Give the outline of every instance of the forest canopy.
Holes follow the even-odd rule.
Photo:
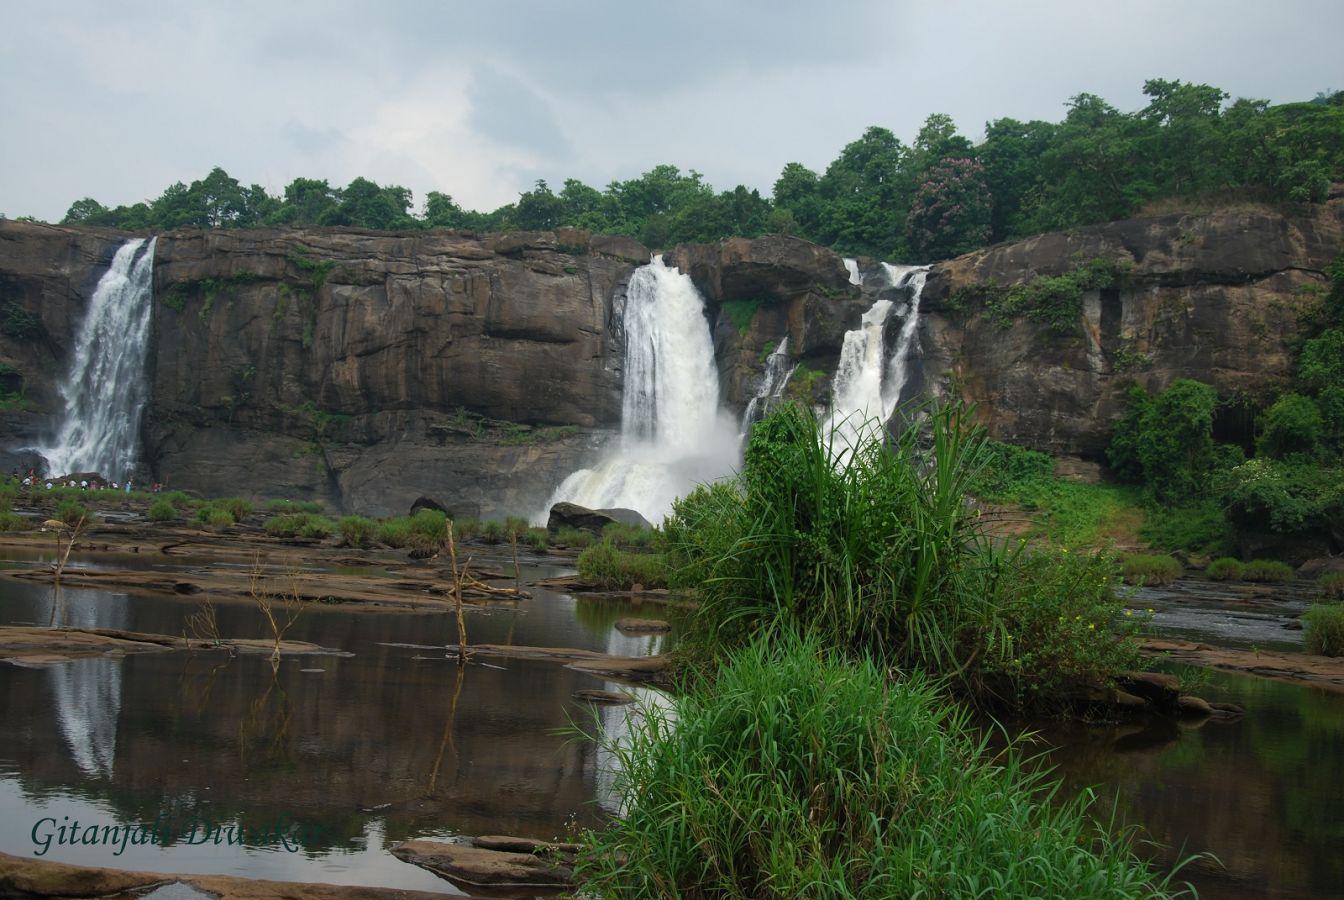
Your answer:
[[[384,230],[447,228],[475,231],[540,230],[569,226],[634,237],[650,247],[768,233],[796,234],[845,253],[924,262],[946,258],[1001,240],[1132,216],[1156,201],[1230,195],[1268,202],[1323,201],[1332,182],[1344,180],[1344,91],[1320,94],[1312,101],[1275,105],[1261,100],[1237,99],[1208,85],[1152,78],[1143,85],[1148,105],[1128,114],[1087,92],[1070,98],[1061,122],[992,120],[978,145],[959,133],[949,115],[930,115],[910,145],[884,127],[870,127],[819,174],[796,162],[785,165],[769,197],[743,186],[717,192],[697,171],[662,164],[631,180],[613,181],[601,190],[570,178],[557,191],[541,179],[515,202],[486,213],[464,209],[448,194],[431,190],[417,212],[409,189],[358,178],[341,188],[318,179],[296,178],[276,197],[257,185],[245,186],[218,166],[201,180],[170,185],[157,199],[111,209],[88,197],[72,204],[62,222],[154,231],[181,227],[354,226]]]

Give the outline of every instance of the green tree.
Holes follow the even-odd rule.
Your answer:
[[[1212,432],[1213,415],[1217,405],[1217,395],[1212,386],[1188,379],[1178,379],[1155,398],[1137,389],[1132,393],[1130,410],[1120,421],[1107,454],[1117,475],[1132,480],[1140,480],[1162,502],[1183,502],[1199,498],[1207,487],[1208,478],[1218,458]]]
[[[906,235],[908,246],[918,259],[929,261],[939,260],[965,253],[984,245],[990,236],[991,222],[991,201],[982,166],[973,159],[953,159],[942,160],[929,170],[914,196],[906,222]]]

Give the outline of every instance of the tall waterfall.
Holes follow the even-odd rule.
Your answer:
[[[837,451],[856,446],[873,418],[885,424],[899,403],[901,392],[908,379],[907,364],[917,331],[920,295],[927,275],[927,267],[894,265],[882,263],[889,287],[909,287],[910,302],[903,312],[904,317],[893,353],[887,354],[885,335],[887,320],[895,306],[894,301],[880,296],[862,316],[860,327],[846,333],[832,387],[831,413],[824,426],[834,436]]]
[[[139,424],[148,389],[144,373],[152,310],[152,280],[155,239],[134,239],[122,245],[96,287],[78,335],[70,369],[61,388],[66,408],[53,445],[39,450],[46,461],[48,475],[60,475],[75,472],[98,472],[108,479],[122,480],[132,473],[137,460]]]
[[[727,475],[736,464],[740,437],[735,424],[719,406],[720,388],[709,325],[704,313],[704,301],[688,276],[666,265],[659,256],[634,272],[628,287],[623,324],[625,340],[622,428],[619,440],[595,467],[576,471],[561,483],[546,505],[567,501],[591,508],[633,508],[655,524],[669,512],[673,501],[699,483]],[[537,517],[544,521],[546,510]]]
[[[754,396],[749,400],[742,419],[741,430],[744,436],[748,433],[750,426],[763,417],[769,409],[771,402],[780,399],[796,367],[796,363],[790,358],[787,351],[789,337],[785,336],[767,359],[762,377]]]

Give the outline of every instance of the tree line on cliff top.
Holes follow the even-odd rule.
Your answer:
[[[245,186],[218,167],[191,185],[175,183],[154,200],[110,209],[88,197],[72,204],[63,222],[159,231],[178,227],[353,226],[385,230],[448,228],[476,231],[543,230],[566,226],[631,236],[652,247],[766,233],[794,233],[846,254],[928,261],[951,257],[997,241],[1131,216],[1158,200],[1232,194],[1270,202],[1323,201],[1332,181],[1344,180],[1344,91],[1320,94],[1312,101],[1273,106],[1262,100],[1236,99],[1215,87],[1154,78],[1144,84],[1147,106],[1126,114],[1092,93],[1072,96],[1062,122],[993,120],[978,145],[959,133],[949,115],[932,114],[908,146],[883,127],[870,127],[819,174],[798,163],[787,163],[774,185],[773,198],[742,186],[718,193],[697,173],[662,164],[634,179],[611,182],[603,191],[569,178],[557,192],[542,180],[512,203],[487,213],[463,209],[449,194],[431,191],[417,214],[410,189],[357,178],[342,189],[320,179],[296,178],[276,197],[257,185]]]

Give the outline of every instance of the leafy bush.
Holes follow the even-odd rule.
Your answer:
[[[670,711],[648,702],[630,721],[629,733],[603,739],[612,759],[622,814],[603,828],[585,833],[575,875],[597,897],[895,897],[936,896],[1164,898],[1172,895],[1168,882],[1133,854],[1124,835],[1111,835],[1088,813],[1090,795],[1060,803],[1053,783],[1014,748],[996,755],[963,709],[945,699],[940,685],[919,674],[893,681],[884,665],[867,657],[850,662],[811,639],[785,638],[775,645],[757,642],[736,653],[713,680],[676,695]]]
[[[658,588],[667,586],[668,576],[666,560],[663,554],[657,553],[623,551],[608,541],[603,541],[587,548],[580,554],[576,562],[579,578],[604,590],[626,590],[639,583],[646,588]]]
[[[1344,328],[1330,328],[1306,342],[1298,358],[1298,379],[1303,388],[1312,393],[1322,392],[1332,387],[1344,385]]]
[[[235,524],[235,519],[232,513],[227,509],[210,505],[204,505],[197,511],[196,520],[200,524],[213,529],[224,528]]]
[[[265,503],[265,510],[272,514],[288,514],[299,513],[320,514],[323,510],[323,504],[317,501],[296,501],[285,499],[271,499]]]
[[[1244,566],[1239,560],[1229,557],[1222,557],[1212,561],[1205,569],[1205,577],[1215,581],[1233,581],[1242,580],[1244,573]]]
[[[1127,583],[1140,586],[1159,586],[1168,584],[1180,577],[1183,573],[1180,563],[1172,557],[1164,555],[1141,555],[1132,555],[1125,559],[1122,565],[1122,575]]]
[[[1293,393],[1288,393],[1279,397],[1262,416],[1260,422],[1260,434],[1257,440],[1257,452],[1263,455],[1281,459],[1299,455],[1313,459],[1318,453],[1324,433],[1324,426],[1319,408],[1311,398]]]
[[[1272,560],[1256,559],[1245,564],[1243,570],[1243,579],[1252,582],[1285,582],[1293,580],[1295,572],[1291,565],[1281,562]]]
[[[403,548],[408,546],[412,543],[413,535],[409,518],[392,518],[379,523],[376,530],[376,537],[379,542],[393,548]]]
[[[197,501],[193,500],[189,495],[181,491],[173,491],[159,495],[159,499],[165,500],[173,505],[177,510],[182,511],[191,508]]]
[[[1314,604],[1302,615],[1305,647],[1308,653],[1334,657],[1344,656],[1344,604],[1338,603]]]
[[[1284,535],[1299,535],[1344,528],[1344,469],[1256,458],[1234,468],[1229,475],[1222,499],[1228,511],[1228,518],[1237,530],[1250,533],[1268,532]]]
[[[266,522],[264,527],[267,533],[273,536],[286,538],[301,537],[313,539],[323,539],[331,535],[336,529],[335,523],[325,517],[309,513],[292,513],[270,517]]]
[[[588,547],[594,543],[596,539],[592,533],[586,530],[569,527],[562,527],[556,532],[553,543],[567,548],[580,549]]]
[[[27,530],[29,524],[28,520],[8,509],[0,509],[0,532]]]
[[[161,497],[153,502],[149,508],[148,513],[149,520],[159,522],[171,521],[177,518],[178,513],[173,503],[166,499]]]
[[[87,522],[91,514],[85,505],[75,500],[68,499],[60,502],[56,509],[55,518],[74,529],[82,521]]]
[[[538,553],[544,552],[548,549],[550,537],[547,529],[540,527],[532,527],[527,530],[523,537],[523,541],[534,551]]]
[[[1317,582],[1318,594],[1324,599],[1330,601],[1344,601],[1344,573],[1330,573],[1320,577]]]
[[[253,512],[253,507],[250,501],[237,497],[218,498],[210,501],[210,505],[218,509],[223,509],[228,511],[235,521],[241,521]]]
[[[1204,555],[1227,554],[1232,548],[1232,530],[1222,507],[1214,500],[1204,500],[1196,504],[1177,506],[1153,503],[1144,509],[1144,521],[1137,534],[1156,548],[1184,551]]]
[[[429,509],[420,509],[410,519],[411,531],[422,538],[437,545],[441,545],[446,541],[447,533],[447,515],[441,511]]]
[[[1066,333],[1077,328],[1082,311],[1083,296],[1085,292],[1113,286],[1123,275],[1126,266],[1117,260],[1097,258],[1058,276],[1038,276],[1007,289],[985,286],[989,296],[985,306],[990,315],[1002,324],[1009,324],[1013,319],[1024,318],[1041,323],[1058,333]]]
[[[1022,493],[1054,477],[1054,462],[1050,455],[1011,444],[987,439],[985,443],[985,458],[971,486],[971,492],[977,497],[992,502],[1017,501]]]
[[[1046,688],[1051,694],[1076,670],[1087,670],[1103,682],[1115,673],[1094,665],[1098,645],[1118,643],[1108,625],[1124,620],[1105,564],[1076,578],[1042,577],[1040,559],[987,537],[964,498],[985,460],[984,433],[971,425],[965,408],[931,409],[925,434],[914,425],[888,444],[872,439],[835,461],[811,411],[789,405],[773,411],[754,428],[739,477],[699,488],[678,502],[664,526],[675,585],[695,591],[699,605],[689,624],[690,638],[717,653],[743,644],[753,635],[769,631],[815,633],[829,646],[904,668],[953,675],[976,696],[987,682],[1000,682],[1019,657],[1018,618],[1088,621],[1083,644],[1061,646],[1055,655],[1073,659]],[[1032,675],[1048,681],[1052,672]]]
[[[1123,479],[1144,483],[1161,502],[1182,502],[1199,498],[1207,486],[1208,478],[1219,458],[1212,435],[1213,414],[1217,404],[1217,395],[1210,385],[1187,379],[1178,379],[1155,398],[1137,386],[1130,391],[1128,410],[1117,424],[1107,455],[1115,474]]]
[[[353,515],[342,517],[338,523],[338,530],[344,543],[350,547],[368,547],[373,542],[378,530],[378,525],[373,520],[361,516]]]

